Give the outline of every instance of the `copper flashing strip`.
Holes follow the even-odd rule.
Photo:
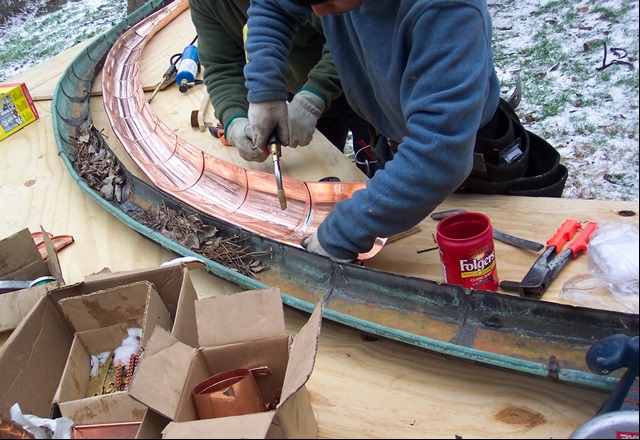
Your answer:
[[[337,203],[351,197],[354,192],[366,188],[364,183],[309,182],[283,177],[282,184],[287,196],[287,210],[281,210],[278,189],[273,175],[242,168],[207,154],[179,137],[156,116],[146,99],[140,80],[140,62],[143,48],[153,35],[188,7],[188,0],[174,2],[143,20],[125,32],[113,46],[106,58],[102,74],[103,98],[106,112],[115,133],[131,157],[155,186],[184,203],[208,215],[223,219],[250,232],[299,247],[301,239],[312,234]],[[366,260],[378,253],[386,240],[378,239],[372,250],[358,257]]]

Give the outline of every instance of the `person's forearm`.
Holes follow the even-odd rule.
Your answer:
[[[328,43],[325,43],[323,49],[321,58],[311,70],[308,75],[308,80],[303,88],[316,92],[321,95],[325,99],[325,103],[328,108],[334,99],[343,95],[342,87],[330,50]],[[311,14],[309,21],[309,25],[315,29],[319,33],[324,34],[321,21],[315,14]]]
[[[322,57],[319,61],[309,73],[307,82],[304,88],[322,96],[325,101],[327,109],[333,100],[343,94],[342,86],[327,44],[325,44]]]
[[[191,1],[190,6],[191,17],[198,36],[198,50],[199,60],[203,69],[203,79],[214,108],[216,117],[225,126],[235,116],[246,116],[248,111],[247,92],[244,82],[243,67],[245,62],[240,29],[242,24],[238,23],[239,35],[231,35],[220,23],[210,10],[206,10],[207,4],[197,1]]]
[[[292,41],[299,25],[304,22],[310,9],[294,6],[291,11],[281,8],[277,0],[273,1],[252,2],[248,11],[249,17],[248,21],[247,38],[245,45],[248,62],[244,68],[245,84],[248,89],[248,102],[286,101],[288,97],[285,75],[287,68],[287,58],[292,46]]]

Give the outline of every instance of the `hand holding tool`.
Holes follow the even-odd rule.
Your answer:
[[[270,156],[266,146],[264,151],[253,144],[253,136],[251,127],[249,123],[249,119],[245,117],[237,117],[230,122],[226,130],[220,125],[216,136],[222,141],[223,145],[230,145],[235,146],[240,157],[246,161],[257,162],[263,162]]]
[[[248,116],[252,130],[253,144],[258,148],[265,150],[265,154],[269,154],[268,148],[269,140],[274,132],[278,136],[279,142],[284,142],[285,147],[289,141],[290,133],[289,134],[288,111],[287,102],[283,100],[281,101],[270,101],[254,103],[249,103]]]
[[[582,226],[577,220],[566,220],[554,235],[546,244],[547,248],[535,262],[521,282],[505,281],[500,282],[500,289],[517,292],[522,296],[540,298],[571,257],[575,258],[586,249],[590,238],[598,225],[594,222],[589,222],[574,241],[563,252],[562,248]]]
[[[278,191],[278,195],[281,209],[284,210],[288,207],[287,206],[285,195],[282,182],[282,178],[280,166],[281,144],[275,132],[269,137],[268,146],[274,165],[274,172]]]
[[[524,239],[500,232],[494,228],[493,231],[493,238],[500,241],[513,246],[524,249],[532,250],[537,252],[541,250],[545,247],[543,244]],[[450,210],[432,213],[431,218],[435,220],[440,220],[451,215],[461,212],[466,212],[461,209],[453,209]]]

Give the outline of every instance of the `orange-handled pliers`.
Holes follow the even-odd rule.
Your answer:
[[[547,248],[536,261],[521,282],[505,281],[500,282],[500,289],[517,292],[522,296],[540,298],[561,270],[571,258],[575,258],[586,249],[591,236],[598,226],[595,222],[588,222],[583,228],[577,220],[566,220],[550,240],[546,242]],[[562,248],[575,234],[581,228],[583,229],[573,242],[563,251]]]
[[[219,123],[215,126],[209,126],[209,132],[215,137],[219,139],[220,139],[221,143],[226,146],[233,146],[226,139],[224,135],[224,127]]]

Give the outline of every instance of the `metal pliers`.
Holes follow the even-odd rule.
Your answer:
[[[594,222],[588,222],[573,242],[564,251],[562,248],[582,226],[577,220],[566,220],[550,240],[546,242],[546,249],[535,262],[521,282],[505,281],[500,282],[500,288],[506,291],[518,292],[523,297],[540,298],[561,270],[572,257],[576,258],[579,254],[587,249],[587,245],[592,234],[598,225]]]
[[[279,201],[281,209],[284,210],[287,208],[287,204],[282,182],[282,177],[280,165],[281,147],[281,143],[276,133],[274,132],[269,139],[268,144],[269,151],[274,165],[274,172],[277,186],[278,194]]]

